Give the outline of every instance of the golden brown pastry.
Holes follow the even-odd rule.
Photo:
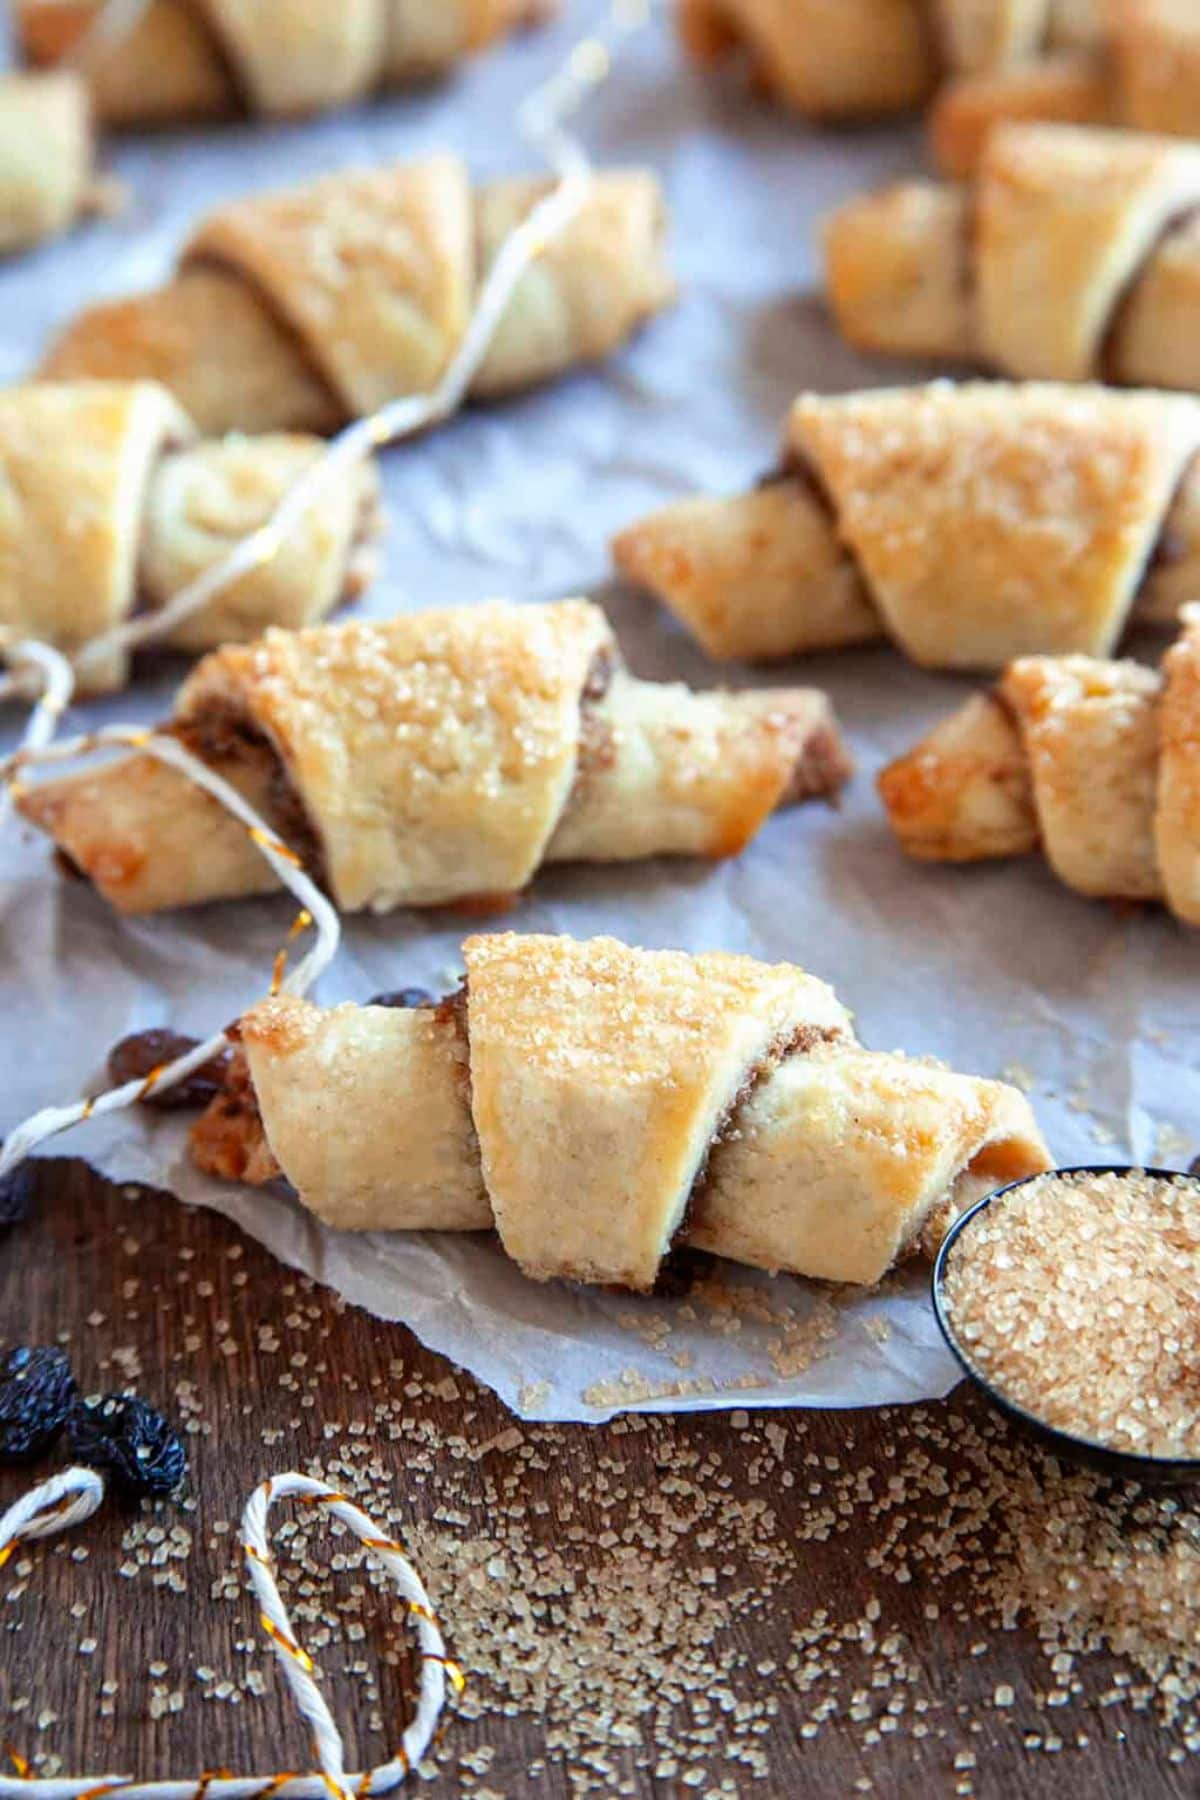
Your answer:
[[[741,51],[757,83],[783,105],[814,119],[852,119],[914,110],[946,75],[1006,68],[1051,49],[1091,47],[1101,36],[1100,0],[835,0],[679,0],[678,19],[684,45],[701,63],[712,63]]]
[[[963,180],[976,171],[991,131],[1003,121],[1026,119],[1112,126],[1184,137],[1200,137],[1200,11],[1192,0],[1109,0],[1105,22],[1088,48],[1076,48],[1003,67],[995,66],[948,83],[936,99],[931,123],[934,152],[945,174]]]
[[[1200,149],[1175,140],[1062,125],[1010,125],[991,133],[974,190],[923,182],[903,183],[852,201],[831,215],[824,236],[827,292],[837,323],[849,342],[867,351],[983,362],[1012,377],[1074,381],[1102,378],[1126,384],[1195,391],[1200,384]]]
[[[1079,387],[942,382],[914,389],[883,390],[836,398],[806,395],[791,410],[782,470],[748,495],[680,501],[619,533],[612,548],[619,571],[666,603],[714,658],[769,659],[889,637],[912,659],[928,667],[998,669],[1020,654],[1112,653],[1129,619],[1169,624],[1200,586],[1200,400],[1185,396]]]
[[[0,255],[22,250],[66,232],[94,203],[97,191],[93,180],[93,143],[86,90],[77,76],[65,71],[34,74],[0,74]]]
[[[551,10],[550,0],[148,0],[125,25],[115,16],[108,35],[101,35],[102,0],[17,0],[15,22],[20,49],[28,62],[51,66],[72,55],[83,59],[99,120],[109,125],[160,124],[246,112],[270,117],[314,113],[366,96],[381,85],[428,79],[520,26],[537,21]]]
[[[1049,51],[1094,49],[1103,37],[1108,0],[934,0],[935,19],[944,68],[962,75],[1021,65]]]
[[[467,940],[463,992],[435,1008],[333,1007],[282,997],[257,1005],[237,1027],[245,1059],[192,1134],[193,1155],[203,1169],[231,1178],[264,1181],[284,1173],[306,1205],[328,1224],[344,1230],[496,1229],[503,1247],[528,1275],[651,1289],[675,1244],[690,1244],[753,1266],[845,1282],[873,1284],[910,1248],[931,1249],[957,1211],[994,1186],[1050,1165],[1026,1098],[1005,1084],[957,1075],[936,1064],[864,1050],[832,989],[799,969],[730,955],[637,951],[611,939],[500,935]]]
[[[204,432],[290,430],[326,431],[398,397],[430,391],[461,344],[480,284],[508,231],[532,209],[544,188],[539,182],[504,180],[472,191],[465,166],[448,154],[414,164],[346,171],[291,189],[233,202],[201,222],[186,246],[177,276],[155,292],[90,307],[70,326],[45,358],[41,373],[51,379],[151,377],[168,386]],[[663,255],[661,194],[650,172],[630,170],[597,173],[579,210],[519,281],[472,391],[486,396],[549,379],[568,367],[608,355],[674,297]]]
[[[314,438],[276,436],[199,442],[194,427],[166,390],[152,383],[37,384],[0,390],[0,626],[78,656],[79,685],[92,692],[121,685],[128,673],[128,657],[123,649],[85,656],[83,648],[129,618],[137,608],[159,608],[269,517],[288,486],[324,447]],[[378,484],[370,464],[344,470],[331,482],[277,556],[181,624],[166,641],[180,648],[199,649],[256,636],[269,624],[297,626],[312,622],[361,589],[370,574],[367,550]]]
[[[853,119],[913,110],[929,96],[936,78],[937,63],[921,0],[809,0],[679,0],[679,28],[686,48],[703,63],[718,61],[737,49],[745,52],[756,80],[779,104],[816,119]]]
[[[640,682],[625,672],[604,614],[585,600],[545,605],[490,604],[296,632],[270,631],[260,643],[207,656],[184,686],[168,728],[248,798],[344,910],[378,910],[464,901],[502,903],[524,890],[543,862],[633,860],[655,855],[731,856],[746,846],[777,806],[836,792],[850,772],[827,698],[808,689],[694,693],[681,685]],[[177,771],[136,756],[93,773],[42,783],[26,791],[20,806],[121,911],[142,912],[271,890],[279,885],[243,826]]]
[[[1183,634],[1164,660],[1162,676],[1133,662],[1108,662],[1083,656],[1022,658],[1011,665],[993,693],[976,696],[881,773],[878,786],[893,829],[906,853],[923,860],[964,862],[1042,851],[1059,878],[1082,895],[1123,900],[1162,901],[1184,923],[1200,926],[1200,607],[1185,608]]]

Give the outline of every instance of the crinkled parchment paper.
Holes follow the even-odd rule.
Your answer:
[[[857,359],[837,342],[816,295],[815,220],[838,199],[919,164],[918,136],[900,131],[820,136],[684,69],[662,27],[636,41],[582,123],[598,159],[649,161],[668,189],[683,300],[609,368],[462,418],[428,440],[388,453],[386,568],[367,609],[591,592],[605,599],[635,670],[710,684],[718,675],[648,600],[606,589],[608,535],[638,513],[692,489],[740,486],[771,463],[786,403],[804,385],[834,391],[914,373]],[[937,1055],[961,1069],[1028,1084],[1056,1155],[1064,1162],[1129,1157],[1179,1164],[1200,1121],[1194,939],[1154,912],[1129,916],[1073,898],[1035,862],[956,871],[905,864],[892,844],[872,793],[872,772],[959,699],[964,683],[920,673],[885,648],[798,663],[781,677],[830,687],[861,764],[842,810],[808,808],[778,816],[739,862],[714,868],[683,864],[550,871],[505,927],[617,935],[641,945],[727,949],[800,962],[835,983],[871,1045]],[[915,1274],[881,1296],[851,1297],[726,1267],[684,1301],[629,1299],[525,1282],[489,1240],[435,1236],[351,1238],[326,1232],[284,1197],[219,1188],[188,1170],[180,1124],[129,1115],[83,1128],[61,1143],[115,1176],[150,1181],[229,1214],[276,1252],[382,1317],[401,1319],[530,1418],[596,1420],[617,1409],[869,1404],[937,1396],[955,1381]],[[480,63],[449,89],[299,126],[214,129],[109,145],[109,162],[131,191],[126,212],[0,270],[0,379],[20,378],[53,328],[86,299],[155,281],[195,213],[233,194],[361,162],[460,148],[481,176],[525,165],[511,122],[515,102],[556,61],[578,27],[577,17]],[[161,1022],[198,1034],[222,1025],[258,997],[295,907],[283,899],[144,921],[117,921],[84,886],[58,880],[43,844],[12,832],[0,851],[0,1131],[37,1106],[82,1091],[120,1034]],[[323,999],[358,998],[408,981],[440,986],[457,967],[461,920],[403,914],[349,922],[344,955],[322,986]],[[164,660],[129,693],[67,720],[156,716],[183,670]]]

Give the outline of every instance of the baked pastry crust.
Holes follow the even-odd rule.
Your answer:
[[[935,13],[939,42],[945,63],[953,70],[968,73],[1022,64],[1044,47],[1051,31],[1054,8],[1049,0],[935,0]]]
[[[70,324],[43,361],[41,374],[52,379],[153,377],[172,389],[207,435],[232,431],[327,431],[392,399],[430,390],[461,343],[480,284],[504,236],[537,204],[545,184],[511,178],[471,191],[464,165],[454,156],[433,156],[420,163],[340,172],[290,190],[251,197],[216,211],[193,232],[176,278],[153,292],[91,307]],[[595,174],[580,208],[518,283],[472,391],[485,398],[555,377],[568,368],[608,354],[675,297],[664,254],[662,201],[656,178],[642,170],[615,170]]]
[[[87,93],[79,79],[69,71],[0,74],[0,255],[22,250],[66,232],[90,206],[93,196],[93,141]]]
[[[263,1178],[280,1169],[324,1221],[343,1229],[481,1229],[494,1220],[503,1247],[529,1275],[650,1289],[677,1240],[750,1264],[842,1281],[873,1283],[907,1250],[931,1246],[954,1213],[988,1187],[1050,1165],[1026,1098],[1012,1088],[862,1049],[833,990],[800,969],[735,956],[635,950],[613,940],[504,935],[467,940],[465,990],[456,1002],[412,1013],[342,1006],[328,1013],[293,998],[267,1000],[240,1021],[251,1095],[238,1123]],[[225,1172],[248,1159],[214,1152],[228,1126],[229,1103],[219,1099],[192,1139],[200,1166]]]
[[[481,51],[513,31],[534,26],[553,16],[558,9],[555,0],[385,0],[386,40],[383,77],[389,82],[423,81],[443,74],[465,55]]]
[[[991,130],[1008,120],[1027,119],[1105,125],[1179,137],[1195,137],[1200,131],[1200,15],[1190,0],[1109,0],[1096,17],[1094,30],[1054,53],[990,67],[949,83],[938,95],[930,120],[935,155],[945,174],[963,180],[976,172]]]
[[[315,438],[256,438],[200,443],[192,423],[164,388],[153,383],[39,383],[0,391],[0,625],[77,657],[80,685],[91,692],[122,685],[129,672],[125,652],[86,653],[84,648],[131,616],[140,604],[156,609],[227,554],[233,543],[265,522],[292,481],[322,448]],[[374,511],[378,480],[372,464],[340,470],[282,552],[180,626],[170,642],[192,650],[257,635],[266,625],[309,623],[361,588],[369,572],[365,539]]]
[[[677,289],[664,260],[665,210],[658,179],[645,169],[616,169],[597,176],[589,201],[566,230],[553,236],[519,281],[470,388],[474,398],[494,398],[558,376],[577,365],[606,359],[643,325],[673,302]],[[474,229],[483,280],[509,235],[549,191],[551,183],[535,178],[518,177],[485,184],[476,195]]]
[[[808,118],[850,119],[913,111],[947,74],[968,78],[1001,70],[1021,71],[1044,52],[1071,51],[1084,63],[1104,39],[1103,0],[837,0],[836,6],[821,0],[679,0],[677,15],[682,43],[700,63],[714,63],[740,52],[755,82],[776,100]],[[1130,10],[1186,4],[1188,0],[1114,0]]]
[[[799,398],[790,414],[783,470],[754,492],[728,500],[686,499],[618,534],[612,550],[620,572],[664,600],[713,656],[775,657],[889,636],[911,659],[930,667],[998,669],[1024,653],[1110,655],[1136,605],[1139,619],[1171,620],[1200,577],[1200,403],[1191,397],[1045,384],[936,383],[925,387]]]
[[[680,501],[618,533],[611,548],[621,576],[658,596],[682,620],[711,658],[765,660],[872,640],[882,635],[882,624],[854,564],[839,543],[826,506],[810,484],[789,472],[743,495],[721,500],[700,495]]]
[[[214,565],[271,517],[285,493],[323,453],[323,445],[308,435],[270,434],[203,441],[165,455],[155,475],[143,528],[139,568],[141,599],[156,610]],[[372,461],[342,468],[313,498],[272,558],[221,591],[199,612],[184,620],[162,641],[174,648],[191,652],[254,640],[271,625],[294,630],[318,623],[338,606],[359,598],[374,577],[378,474]]]
[[[799,972],[731,956],[636,952],[610,939],[578,944],[567,938],[498,936],[466,942],[472,1112],[480,1144],[484,1179],[504,1248],[527,1273],[650,1289],[683,1221],[685,1209],[710,1150],[753,1072],[766,1069],[801,1030],[840,1034],[850,1022],[829,988]],[[552,1142],[562,1170],[572,1170],[570,1199],[546,1178],[546,1148]]]
[[[739,49],[748,57],[756,82],[780,103],[808,117],[835,119],[866,117],[913,110],[929,95],[936,75],[929,32],[917,0],[841,0],[833,7],[820,0],[681,0],[677,16],[684,46],[702,62],[714,62]]]
[[[929,115],[929,137],[934,160],[943,176],[964,183],[978,175],[992,131],[1007,123],[1032,123],[1116,126],[1111,76],[1102,59],[1066,52],[1012,67],[991,70],[947,84],[937,96]]]
[[[1162,900],[1183,923],[1200,924],[1200,677],[1200,609],[1185,608],[1183,633],[1164,663],[1163,678],[1138,664],[1079,657],[1018,659],[1006,672],[993,698],[976,697],[880,774],[879,789],[893,829],[906,852],[923,859],[965,861],[1042,849],[1058,878],[1081,894],[1124,900]]]
[[[910,1250],[933,1251],[953,1218],[987,1191],[1023,1175],[1044,1153],[1026,1098],[1010,1085],[959,1075],[936,1064],[863,1049],[837,1039],[818,1043],[805,1053],[786,1058],[751,1094],[740,1115],[738,1130],[717,1148],[687,1236],[693,1246],[758,1267],[796,1272],[827,1280],[873,1285]]]
[[[600,610],[584,600],[542,605],[491,604],[297,632],[270,631],[258,644],[225,648],[201,662],[181,693],[170,728],[246,795],[346,909],[507,900],[526,886],[544,860],[628,860],[654,854],[728,856],[743,848],[778,805],[837,792],[850,770],[827,699],[812,690],[693,695],[686,688],[638,682],[621,668],[616,644]],[[243,827],[184,776],[134,757],[95,773],[37,784],[19,803],[121,910],[139,913],[277,886]]]
[[[292,330],[348,416],[372,411],[397,394],[425,392],[437,382],[466,326],[474,284],[471,200],[466,167],[454,156],[435,156],[417,165],[339,172],[295,189],[233,202],[202,223],[189,242],[186,258],[232,271]]]
[[[584,602],[533,611],[501,606],[460,609],[301,634],[272,632],[257,646],[219,651],[199,666],[181,693],[177,715],[185,724],[212,710],[252,719],[274,746],[318,836],[333,893],[343,908],[387,910],[401,904],[432,904],[457,896],[464,867],[477,894],[518,893],[533,878],[577,772],[580,699],[595,659],[611,642],[602,614]]]
[[[93,384],[74,386],[43,385],[0,390],[0,462],[5,500],[0,519],[0,625],[72,653],[131,613],[136,593],[140,536],[154,471],[168,443],[187,443],[193,436],[191,425],[166,392],[152,384]],[[115,656],[88,670],[94,687],[117,686],[127,674],[124,657]]]
[[[244,112],[273,117],[309,114],[364,97],[381,85],[429,79],[518,27],[536,22],[551,10],[548,0],[269,0],[149,0],[136,20],[111,46],[95,45],[88,59],[88,75],[99,120],[112,126],[158,124]],[[75,52],[99,15],[101,0],[17,0],[15,24],[22,53],[29,62],[52,65]]]
[[[991,134],[971,201],[934,183],[906,183],[848,203],[826,222],[825,247],[827,290],[837,322],[847,339],[862,349],[902,355],[917,353],[986,362],[1009,376],[1081,382],[1098,376],[1166,388],[1188,387],[1197,367],[1194,318],[1179,317],[1180,269],[1200,262],[1200,242],[1187,218],[1200,204],[1200,150],[1170,139],[1065,126],[1009,124]],[[1178,334],[1166,343],[1155,334],[1164,316],[1161,291],[1170,285]],[[1157,311],[1138,304],[1144,282],[1158,289]]]
[[[265,300],[234,271],[197,262],[186,266],[163,288],[89,307],[54,345],[39,370],[41,378],[58,381],[150,379],[167,387],[206,436],[218,437],[235,428],[247,434],[281,430],[333,433],[343,420],[343,408],[298,339],[273,313]]]
[[[453,1017],[443,1010],[342,1006],[327,1011],[283,998],[258,1005],[238,1029],[250,1067],[258,1106],[288,1162],[289,1175],[313,1212],[339,1230],[403,1229],[486,1230],[493,1224],[471,1115],[468,1060],[463,1036]],[[350,1097],[360,1119],[373,1118],[373,1127],[360,1136],[344,1129]],[[266,1179],[273,1178],[280,1168],[273,1155],[259,1162]]]

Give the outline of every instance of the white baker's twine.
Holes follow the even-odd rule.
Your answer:
[[[592,174],[587,152],[565,129],[564,122],[611,71],[614,47],[649,18],[652,0],[611,0],[607,18],[597,31],[577,43],[562,67],[526,99],[517,113],[521,135],[543,154],[555,178],[553,187],[506,238],[484,282],[459,349],[432,393],[400,398],[343,429],[285,493],[269,521],[238,544],[226,558],[185,587],[160,611],[129,620],[79,649],[74,664],[129,649],[169,631],[241,576],[271,561],[326,480],[387,443],[406,437],[453,413],[463,401],[522,274],[553,235],[562,229],[581,205]],[[59,652],[31,641],[7,648],[0,643],[13,672],[0,682],[0,700],[25,692],[29,672],[42,674],[41,692],[20,749],[0,764],[0,828],[10,805],[12,784],[27,767],[85,756],[114,744],[136,748],[178,769],[241,820],[282,882],[297,896],[318,930],[315,945],[283,986],[289,994],[305,994],[337,952],[341,927],[336,910],[305,874],[293,854],[234,788],[173,739],[120,724],[56,745],[50,742],[73,689],[73,670]],[[140,1080],[71,1103],[44,1108],[13,1129],[0,1149],[0,1177],[9,1172],[39,1145],[91,1117],[114,1112],[177,1084],[225,1048],[224,1032]]]
[[[74,687],[74,676],[70,664],[60,651],[38,640],[21,639],[13,641],[6,631],[0,628],[0,661],[6,662],[12,672],[12,680],[19,689],[23,672],[32,672],[36,677],[35,700],[21,740],[20,752],[29,753],[44,749],[53,739],[60,718],[70,703]],[[0,829],[4,825],[12,805],[11,787],[5,784],[0,787]]]
[[[337,475],[386,445],[408,438],[452,415],[461,406],[521,278],[547,244],[580,209],[592,176],[592,164],[582,144],[565,130],[565,123],[610,73],[617,46],[649,20],[653,0],[611,0],[606,18],[591,34],[576,43],[563,65],[519,105],[516,119],[520,135],[547,163],[555,185],[506,237],[484,281],[460,345],[435,387],[427,394],[405,396],[352,423],[331,439],[323,453],[290,484],[267,522],[235,545],[229,554],[185,586],[162,608],[128,619],[81,647],[72,658],[76,672],[86,669],[90,661],[128,651],[167,635],[236,581],[271,562],[317,496]],[[129,29],[130,0],[109,0],[109,7],[121,17],[120,30]],[[19,695],[20,686],[12,677],[0,680],[0,701]],[[89,30],[113,35],[119,26],[104,26],[105,10]],[[133,20],[141,8],[133,1]]]
[[[24,1758],[10,1750],[17,1774],[0,1774],[0,1800],[95,1800],[119,1792],[123,1800],[285,1800],[350,1800],[394,1790],[427,1754],[445,1704],[447,1677],[458,1692],[465,1684],[461,1671],[450,1658],[428,1592],[403,1548],[337,1488],[290,1471],[265,1480],[253,1492],[242,1515],[241,1546],[265,1631],[296,1705],[309,1730],[319,1775],[286,1771],[250,1777],[208,1772],[189,1778],[143,1781],[127,1776],[35,1777]],[[359,1540],[389,1576],[406,1603],[418,1637],[421,1667],[416,1711],[393,1758],[364,1774],[347,1774],[342,1736],[315,1680],[316,1665],[300,1643],[277,1585],[267,1531],[268,1514],[276,1501],[288,1498],[318,1506],[343,1523]],[[23,1542],[44,1537],[87,1519],[101,1503],[105,1486],[94,1470],[76,1467],[61,1472],[20,1499],[0,1518],[0,1568]]]
[[[173,738],[132,726],[112,725],[80,737],[35,749],[20,749],[0,765],[0,781],[9,786],[28,764],[73,760],[107,747],[129,747],[173,768],[207,792],[246,827],[250,837],[285,887],[299,899],[302,909],[291,934],[314,924],[317,936],[304,958],[284,977],[281,951],[272,990],[303,996],[334,959],[340,943],[341,925],[337,910],[302,868],[298,858],[232,785]],[[11,1171],[40,1144],[86,1120],[123,1109],[175,1085],[223,1051],[228,1041],[224,1030],[183,1055],[140,1077],[96,1095],[41,1109],[11,1130],[0,1149],[0,1178]]]

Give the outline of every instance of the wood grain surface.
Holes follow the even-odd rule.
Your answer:
[[[149,1190],[108,1185],[79,1162],[42,1162],[36,1216],[0,1237],[0,1313],[7,1342],[66,1341],[87,1391],[131,1386],[190,1423],[190,1499],[145,1518],[107,1506],[74,1540],[14,1558],[0,1578],[0,1735],[43,1772],[182,1774],[223,1767],[249,1773],[307,1765],[306,1751],[241,1580],[234,1529],[246,1491],[268,1472],[316,1468],[392,1516],[421,1563],[470,1684],[438,1752],[431,1791],[478,1796],[892,1795],[1159,1797],[1195,1795],[1198,1769],[1181,1726],[1164,1727],[1141,1671],[1098,1654],[1055,1665],[1029,1623],[1005,1631],[979,1612],[1004,1530],[987,1471],[998,1457],[1027,1472],[1037,1461],[961,1391],[946,1404],[903,1414],[743,1414],[621,1420],[607,1427],[527,1427],[398,1327],[382,1324],[285,1269],[228,1222]],[[356,1767],[387,1756],[412,1701],[407,1637],[348,1549],[291,1521],[284,1547],[298,1627],[321,1664]],[[29,1477],[0,1470],[0,1503],[11,1502]],[[954,1509],[968,1522],[949,1552],[941,1534]]]

